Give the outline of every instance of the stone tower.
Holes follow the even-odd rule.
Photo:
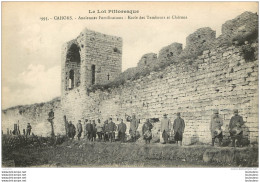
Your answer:
[[[77,87],[84,89],[96,84],[105,84],[111,81],[121,73],[122,65],[122,38],[103,34],[97,32],[86,29],[84,29],[77,38],[70,41],[64,44],[62,48],[62,93],[73,89]]]
[[[61,95],[62,107],[64,111],[64,115],[69,115],[73,119],[79,119],[79,116],[83,114],[84,112],[83,108],[87,108],[85,100],[88,99],[87,90],[94,85],[101,85],[106,84],[112,81],[121,73],[122,67],[122,38],[108,35],[96,32],[88,29],[84,29],[77,38],[65,43],[62,47],[62,51],[61,66],[62,70],[61,73]],[[73,108],[76,108],[76,110],[72,112]],[[79,112],[76,117],[75,113]],[[82,108],[81,112],[79,108]]]

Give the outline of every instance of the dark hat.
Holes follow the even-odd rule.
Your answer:
[[[216,108],[214,111],[214,114],[219,114],[219,112]]]
[[[238,113],[238,109],[234,109],[233,111],[234,113]]]
[[[167,116],[166,112],[164,115],[163,113],[163,116]]]

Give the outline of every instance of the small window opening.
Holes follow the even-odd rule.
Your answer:
[[[92,65],[91,67],[92,77],[92,82],[91,80],[92,85],[95,84],[95,65]]]
[[[74,70],[70,70],[69,75],[69,89],[75,88],[74,87]]]
[[[107,78],[108,76],[108,81],[110,78],[110,74],[108,72]]]

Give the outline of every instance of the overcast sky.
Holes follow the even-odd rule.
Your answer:
[[[181,43],[185,46],[186,37],[197,29],[203,27],[210,27],[217,32],[218,37],[221,33],[221,25],[226,21],[234,18],[245,11],[258,12],[258,8],[257,3],[234,2],[230,3],[223,2],[213,3],[179,3],[153,3],[149,2],[145,3],[131,3],[127,2],[119,3],[49,3],[40,2],[36,3],[30,2],[25,3],[10,2],[1,4],[3,8],[2,13],[2,109],[17,105],[22,105],[48,101],[60,95],[61,65],[61,47],[63,43],[72,39],[76,38],[85,27],[103,33],[123,37],[123,60],[122,58],[123,71],[128,68],[136,66],[142,55],[151,52],[158,53],[161,48],[175,42]],[[181,16],[187,16],[186,20],[126,20],[99,20],[47,21],[40,21],[40,17],[69,16],[76,18],[79,16],[120,16],[127,17],[127,14],[89,14],[89,10],[110,10],[108,9],[125,10],[139,10],[139,14],[128,15],[133,16],[170,16],[174,15]]]

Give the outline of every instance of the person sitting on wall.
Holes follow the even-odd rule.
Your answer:
[[[103,132],[103,127],[101,123],[100,119],[98,119],[98,123],[96,125],[97,133],[99,142],[100,141],[102,140]]]
[[[79,141],[82,133],[82,127],[81,120],[78,120],[77,127],[78,136],[77,134],[78,139]]]
[[[54,113],[52,108],[48,114],[49,118],[47,119],[50,121],[54,119]]]
[[[112,118],[109,118],[109,122],[107,126],[108,127],[109,137],[110,142],[115,142],[115,132],[117,128],[116,125],[112,120]]]
[[[214,110],[214,113],[211,119],[210,128],[212,140],[212,146],[214,146],[215,140],[217,137],[219,140],[219,144],[221,147],[222,143],[223,136],[222,131],[223,121],[220,117],[219,115],[219,111],[218,110]]]
[[[161,120],[161,131],[163,139],[163,144],[169,143],[168,142],[169,134],[171,123],[170,119],[167,118],[167,114],[164,114],[162,119]]]
[[[31,127],[30,123],[27,124],[26,136],[30,135],[32,129],[32,125]]]
[[[70,139],[74,139],[74,138],[76,134],[76,129],[74,125],[73,125],[71,121],[70,121],[68,125],[68,136]]]
[[[132,118],[129,116],[128,115],[126,119],[129,123],[130,121],[130,126],[129,133],[131,137],[132,142],[135,142],[137,138],[137,131],[139,124],[139,120],[136,119],[136,115],[134,114],[133,113]]]
[[[182,142],[184,130],[185,128],[185,124],[184,120],[180,117],[180,113],[178,111],[177,116],[177,117],[174,121],[173,127],[174,133],[174,138],[177,143],[177,145],[178,145],[182,146]],[[181,143],[178,143],[179,142]]]
[[[93,127],[94,126],[90,123],[92,122],[87,120],[86,129],[87,137],[88,141],[92,141]]]
[[[145,140],[146,144],[149,144],[151,139],[152,139],[152,134],[151,129],[152,131],[153,126],[150,122],[150,119],[146,119],[146,121],[143,125],[142,129],[143,139]]]
[[[92,141],[96,141],[96,137],[97,131],[95,120],[92,120],[93,131],[92,132]]]
[[[125,123],[124,124],[123,119],[121,119],[121,122],[118,126],[118,137],[121,142],[125,142],[125,135],[127,127]]]
[[[230,135],[232,142],[232,146],[235,147],[237,146],[237,144],[241,145],[241,141],[243,137],[243,133],[242,126],[244,123],[242,116],[238,115],[238,110],[236,109],[234,109],[234,116],[232,116],[232,117],[229,124],[229,129]]]

